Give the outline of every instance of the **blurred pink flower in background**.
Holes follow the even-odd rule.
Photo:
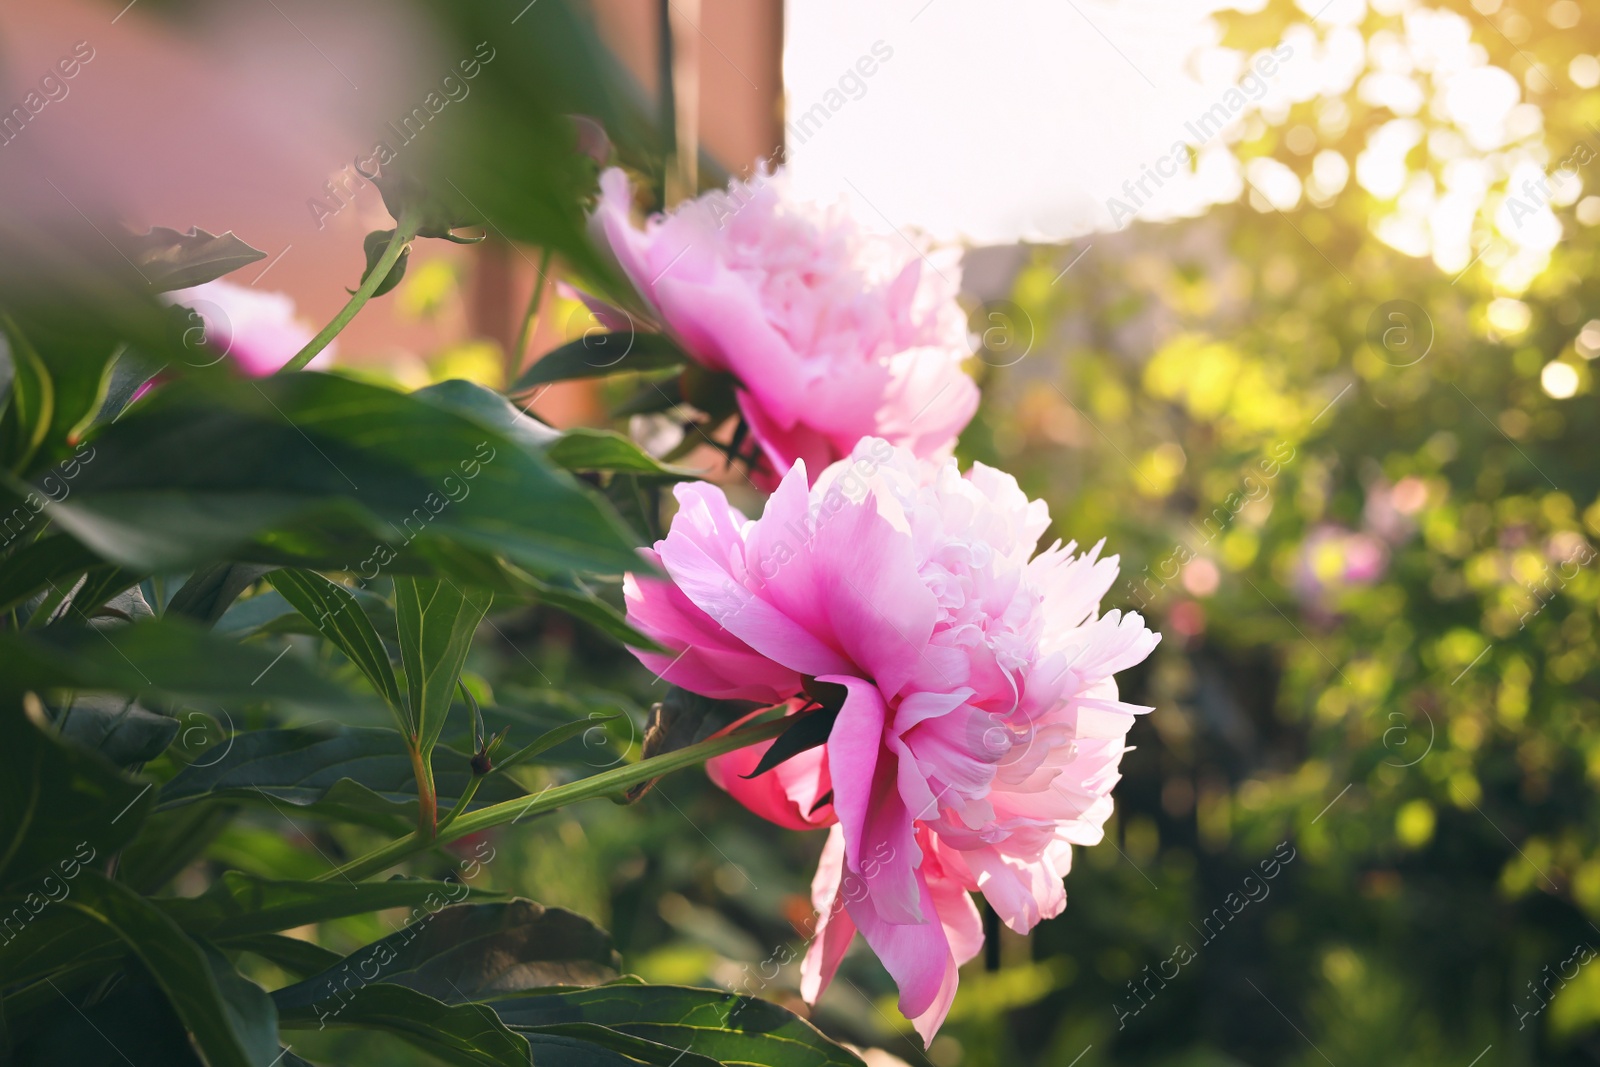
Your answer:
[[[668,650],[635,654],[669,682],[708,696],[779,704],[832,683],[844,697],[826,743],[747,781],[767,745],[712,760],[709,774],[756,813],[792,829],[834,824],[812,889],[820,920],[803,969],[803,994],[813,1002],[827,985],[859,930],[899,985],[901,1010],[930,1041],[954,999],[958,966],[979,951],[983,933],[969,891],[981,891],[1005,924],[1020,933],[1063,910],[1071,847],[1100,841],[1128,732],[1140,708],[1119,701],[1114,674],[1143,660],[1159,641],[1137,614],[1099,613],[1099,603],[1117,575],[1117,560],[1058,543],[1034,555],[1050,517],[1043,501],[1029,501],[1011,476],[978,463],[963,477],[952,460],[926,461],[871,437],[809,484],[806,460],[797,461],[755,521],[732,509],[720,489],[703,483],[678,486],[679,509],[667,537],[643,553],[669,580],[630,576],[624,584],[630,622]]]
[[[199,366],[225,359],[248,377],[262,377],[277,372],[314,336],[316,331],[297,317],[294,301],[285,293],[261,291],[219,279],[202,285],[165,294],[166,302],[191,308],[202,321],[204,346],[199,345],[200,338],[184,335],[184,345]],[[337,344],[332,344],[308,364],[313,369],[321,369],[330,364]]]
[[[1344,588],[1371,584],[1379,580],[1388,568],[1389,552],[1384,542],[1373,534],[1355,531],[1336,524],[1324,523],[1314,527],[1300,546],[1294,565],[1293,587],[1304,603],[1321,606],[1328,597]]]
[[[879,436],[922,457],[945,457],[977,408],[979,390],[959,365],[969,355],[964,314],[956,300],[960,272],[953,259],[940,266],[902,240],[868,232],[838,204],[829,209],[795,200],[783,170],[731,184],[648,220],[642,230],[633,224],[631,191],[625,172],[612,168],[601,175],[601,195],[590,225],[662,325],[703,367],[733,375],[738,380],[738,404],[764,457],[754,475],[769,490],[798,458],[814,473],[849,453],[864,436]]]
[[[1393,545],[1398,545],[1410,538],[1416,529],[1415,515],[1426,505],[1428,496],[1427,482],[1411,474],[1392,484],[1381,478],[1368,485],[1363,512],[1363,527]]]

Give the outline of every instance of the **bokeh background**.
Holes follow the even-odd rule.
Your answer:
[[[594,0],[591,11],[636,100],[677,149],[656,175],[664,201],[783,153],[808,192],[847,196],[869,223],[970,245],[965,279],[983,407],[959,452],[1013,472],[1054,514],[1052,536],[1107,542],[1124,566],[1109,606],[1145,611],[1165,636],[1155,657],[1124,680],[1131,699],[1157,708],[1135,728],[1106,842],[1076,855],[1066,913],[1023,939],[991,923],[989,950],[967,968],[948,1025],[926,1052],[894,1009],[893,984],[859,947],[811,1017],[885,1066],[1409,1064],[1468,1067],[1600,1063],[1600,636],[1600,436],[1592,368],[1600,341],[1600,7],[1568,0],[1265,0],[1249,10],[1137,0],[1098,2]],[[22,135],[78,160],[62,199],[117,186],[130,223],[231,229],[277,258],[239,281],[292,296],[309,322],[330,318],[361,271],[361,234],[389,224],[375,189],[358,189],[325,221],[307,207],[370,140],[356,133],[412,90],[395,72],[426,51],[390,13],[374,39],[375,8],[273,3],[247,17],[139,3],[12,5],[0,13],[8,99],[83,39],[96,56]],[[484,883],[580,911],[613,931],[630,969],[649,979],[754,990],[798,1009],[798,966],[763,963],[798,938],[820,837],[774,830],[692,773],[672,777],[634,807],[590,804],[465,845],[495,850]],[[404,283],[340,338],[339,362],[411,384],[458,376],[501,385],[536,271],[525,251],[493,237],[482,246],[420,245]],[[538,611],[495,620],[500,636],[470,666],[478,682],[532,722],[624,711],[571,760],[595,768],[626,757],[653,698],[652,679],[612,640],[563,615]],[[259,816],[234,822],[212,853],[245,870],[320,872],[319,851],[360,844]],[[332,1063],[423,1063],[414,1052],[365,1036],[307,1040],[303,1053]],[[534,409],[560,425],[602,420],[611,398],[584,384],[553,388]],[[540,353],[592,324],[552,287],[529,350]],[[879,40],[894,53],[859,90],[839,80]],[[349,920],[323,938],[357,945],[387,931],[375,920]],[[621,681],[636,695],[626,708],[599,693]]]

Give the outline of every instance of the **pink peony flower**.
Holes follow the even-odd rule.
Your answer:
[[[832,825],[812,890],[821,919],[803,968],[803,994],[813,1002],[826,987],[856,931],[861,933],[899,985],[901,1009],[930,1041],[955,997],[957,968],[979,950],[983,934],[969,891],[982,892],[1006,924],[1021,933],[1063,910],[1071,847],[1100,841],[1128,730],[1140,708],[1120,702],[1113,674],[1143,660],[1159,641],[1137,614],[1099,613],[1099,603],[1117,574],[1117,560],[1058,543],[1034,554],[1050,518],[1043,502],[1029,501],[1011,476],[979,464],[962,477],[953,460],[927,461],[870,437],[808,487],[805,460],[795,463],[755,521],[732,509],[720,489],[704,483],[678,486],[679,509],[666,538],[644,553],[668,578],[629,577],[625,584],[629,620],[669,651],[635,654],[668,681],[707,696],[803,706],[809,678],[843,687],[844,698],[827,742],[748,780],[766,745],[731,753],[708,764],[710,776],[756,813],[789,828]]]
[[[631,192],[625,172],[610,168],[600,176],[601,195],[590,226],[667,330],[698,363],[738,380],[738,406],[763,454],[753,476],[769,490],[796,459],[816,473],[847,454],[866,436],[879,436],[922,457],[946,456],[977,408],[978,388],[958,366],[968,354],[964,313],[955,301],[958,273],[953,263],[935,271],[920,253],[899,239],[868,234],[839,205],[828,210],[794,200],[782,169],[704,196],[648,220],[642,232],[631,221]]]
[[[191,288],[164,294],[167,302],[192,308],[203,324],[204,346],[199,345],[200,337],[184,337],[185,344],[198,366],[215,362],[219,353],[248,377],[263,377],[279,371],[317,332],[297,319],[294,301],[285,293],[258,290],[219,279]],[[311,361],[309,367],[319,370],[333,358],[332,344]]]

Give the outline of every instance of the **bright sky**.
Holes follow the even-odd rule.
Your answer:
[[[1206,16],[1219,5],[1211,0],[807,0],[787,5],[785,77],[788,88],[789,158],[799,189],[827,200],[841,192],[887,216],[896,226],[917,226],[942,239],[965,238],[984,245],[1025,239],[1053,241],[1113,226],[1108,196],[1135,206],[1121,186],[1171,154],[1176,141],[1200,141],[1183,127],[1221,99],[1239,76],[1238,57],[1212,50],[1205,61],[1196,58],[1217,36]],[[1213,199],[1237,196],[1237,178],[1213,174],[1210,189],[1197,191],[1193,179],[1168,179],[1160,190],[1147,177],[1140,218],[1192,213]],[[811,126],[796,131],[810,110]]]
[[[1491,67],[1463,17],[1410,0],[1299,0],[1310,25],[1296,25],[1268,51],[1247,56],[1219,46],[1210,14],[1222,6],[1246,7],[1252,0],[862,0],[806,0],[787,5],[785,76],[788,89],[789,157],[798,190],[821,200],[849,197],[864,215],[943,239],[983,244],[1063,240],[1129,223],[1193,215],[1244,194],[1261,210],[1325,204],[1351,179],[1387,205],[1373,214],[1378,236],[1406,254],[1431,257],[1447,272],[1463,270],[1482,251],[1512,289],[1529,283],[1561,231],[1546,202],[1571,203],[1583,183],[1555,179],[1552,194],[1513,205],[1491,189],[1509,177],[1514,188],[1543,179],[1553,162],[1539,142],[1540,117],[1510,73]],[[1394,113],[1353,160],[1326,149],[1317,153],[1308,185],[1275,159],[1256,159],[1243,171],[1224,146],[1263,121],[1283,122],[1292,102],[1348,93],[1359,81],[1359,96]],[[1450,125],[1428,143],[1445,181],[1407,171],[1405,154],[1426,135],[1424,104],[1430,90],[1441,94],[1431,115]],[[1364,39],[1356,29],[1370,4],[1383,14],[1403,16],[1401,28]],[[1494,249],[1473,236],[1474,221],[1485,209],[1495,217]],[[1600,84],[1600,61],[1592,64],[1569,75],[1580,89]],[[1342,130],[1341,110],[1323,107],[1318,120],[1325,130]],[[1185,157],[1192,147],[1200,160],[1193,174]]]

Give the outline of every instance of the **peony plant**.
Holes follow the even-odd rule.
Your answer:
[[[1117,559],[1058,542],[1036,551],[1050,520],[1045,503],[1028,499],[1011,476],[978,463],[962,476],[953,460],[921,460],[879,438],[867,438],[808,485],[806,463],[797,460],[756,519],[747,519],[708,483],[678,487],[679,510],[666,537],[642,554],[666,577],[628,576],[625,586],[629,620],[664,651],[635,650],[643,664],[675,685],[712,697],[784,705],[796,724],[776,740],[714,758],[707,767],[713,779],[751,810],[784,827],[830,827],[812,890],[820,920],[804,962],[802,993],[815,1003],[857,931],[900,985],[900,1009],[930,1041],[955,998],[958,967],[978,953],[984,934],[970,892],[980,892],[1006,924],[1021,934],[1063,910],[1072,847],[1100,841],[1128,730],[1144,708],[1120,700],[1113,675],[1144,660],[1159,641],[1137,613],[1100,612],[1100,602],[1117,576]]]
[[[931,1041],[985,935],[974,893],[1019,933],[1062,911],[1073,846],[1099,841],[1136,707],[1120,699],[1115,674],[1147,657],[1157,640],[1138,615],[1100,611],[1118,560],[1043,538],[1051,516],[1007,474],[978,463],[962,474],[951,455],[977,406],[955,260],[798,198],[778,169],[635,224],[629,177],[593,165],[601,144],[566,114],[575,99],[606,109],[569,57],[598,55],[564,0],[515,9],[486,0],[517,59],[480,70],[474,105],[371,177],[395,223],[362,242],[365,265],[341,310],[319,328],[301,324],[290,299],[226,277],[266,256],[234,234],[156,227],[141,235],[78,212],[47,220],[0,212],[0,466],[11,501],[0,546],[0,825],[0,1063],[77,1063],[127,1047],[149,1062],[265,1067],[351,1061],[325,1030],[385,1032],[449,1063],[731,1063],[863,1067],[865,1060],[783,1006],[726,990],[652,985],[628,977],[607,933],[584,917],[515,896],[520,865],[493,859],[538,817],[601,796],[631,803],[663,775],[699,764],[730,796],[781,827],[825,831],[800,991],[815,1004],[859,933],[899,986],[901,1009]],[[366,304],[399,286],[418,239],[476,242],[494,230],[607,292],[631,285],[658,336],[603,367],[569,346],[544,355],[502,395],[462,380],[406,391],[375,377],[327,370],[336,339]],[[664,401],[737,421],[721,443],[770,497],[754,520],[731,507],[723,491],[607,429],[555,430],[509,400],[546,381],[680,366],[690,363]],[[512,615],[511,634],[536,632],[554,612],[579,618],[672,684],[638,750],[610,724],[632,697],[607,695],[611,715],[574,713],[584,662],[557,689],[495,618]],[[441,5],[426,14],[443,40],[477,42],[480,9]],[[679,505],[664,536],[643,550],[636,527],[660,531],[669,484]],[[542,287],[529,303],[520,336],[534,337]],[[378,917],[399,913],[405,924],[375,941]],[[509,645],[547,689],[497,655]],[[610,131],[638,129],[627,114],[607,112]]]

